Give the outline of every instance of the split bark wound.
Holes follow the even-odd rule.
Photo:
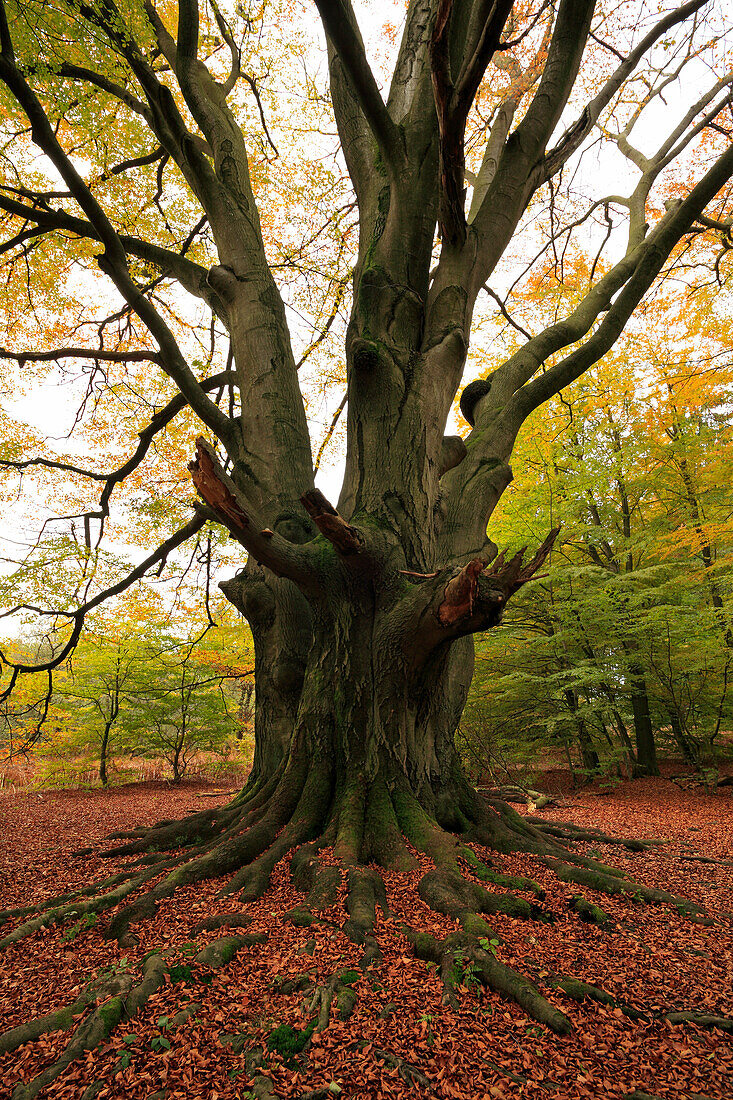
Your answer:
[[[301,498],[301,502],[323,536],[331,542],[340,554],[347,556],[361,551],[364,544],[359,532],[342,517],[319,490],[313,489],[304,494]]]
[[[469,561],[446,585],[442,601],[438,609],[438,618],[442,626],[452,626],[471,616],[474,610],[474,603],[482,598],[482,587],[491,589],[491,601],[495,605],[503,606],[515,592],[536,575],[537,571],[548,557],[560,529],[553,528],[531,559],[524,565],[525,546],[507,562],[503,550],[488,570],[486,562],[478,558]]]
[[[250,526],[248,518],[238,503],[234,494],[226,482],[230,480],[221,467],[213,449],[203,437],[198,437],[196,441],[196,457],[189,465],[189,470],[198,493],[217,515],[225,518],[227,525],[240,530],[247,530]]]
[[[474,559],[463,567],[457,575],[450,580],[446,586],[443,599],[438,610],[438,617],[442,625],[447,626],[453,625],[471,614],[473,610],[473,604],[480,573],[486,568],[486,563],[479,559]]]

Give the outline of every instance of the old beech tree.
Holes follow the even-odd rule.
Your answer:
[[[45,233],[75,238],[147,330],[151,368],[164,371],[181,393],[141,434],[142,448],[187,403],[202,423],[190,474],[199,497],[192,520],[135,571],[135,579],[212,520],[242,546],[244,567],[222,590],[250,623],[256,648],[256,754],[251,781],[229,806],[138,833],[116,852],[148,853],[147,863],[84,899],[56,903],[56,916],[115,907],[109,933],[120,937],[180,885],[215,876],[247,900],[265,892],[273,868],[287,853],[311,909],[333,902],[341,868],[348,874],[348,932],[377,952],[372,936],[374,906],[384,890],[377,868],[413,868],[415,848],[435,862],[418,887],[424,902],[461,920],[465,937],[487,934],[483,912],[530,913],[526,900],[479,886],[465,841],[541,854],[568,880],[617,891],[620,880],[601,865],[581,858],[501,803],[480,798],[464,775],[453,741],[472,674],[472,636],[497,624],[508,598],[540,568],[554,539],[508,561],[486,534],[493,508],[510,481],[512,448],[525,418],[606,354],[675,251],[701,235],[727,241],[725,189],[733,174],[729,71],[694,70],[694,93],[677,112],[663,107],[638,149],[633,129],[640,113],[627,111],[622,127],[605,126],[609,112],[642,67],[650,104],[696,54],[703,0],[652,11],[635,0],[625,5],[626,32],[605,43],[594,0],[410,0],[387,89],[380,89],[349,0],[313,0],[327,43],[332,110],[358,208],[360,242],[353,272],[353,300],[344,349],[348,383],[346,468],[340,498],[330,503],[314,486],[311,443],[283,299],[267,260],[243,130],[228,99],[240,80],[241,17],[214,4],[91,0],[57,5],[54,34],[30,39],[14,3],[0,0],[0,78],[58,186],[42,192],[36,176],[0,192],[8,250]],[[463,387],[460,410],[473,429],[465,440],[445,431],[463,376],[477,301],[536,196],[552,190],[601,125],[628,161],[628,195],[607,196],[599,179],[594,208],[612,207],[626,237],[569,315],[528,340],[488,379]],[[187,250],[133,235],[96,192],[81,149],[66,146],[53,92],[62,86],[113,99],[141,130],[141,159],[152,144],[173,166],[205,219],[219,258],[207,268],[184,255]],[[206,305],[230,336],[231,366],[223,381],[237,393],[234,415],[216,395],[223,378],[201,379],[138,269],[141,262]],[[482,977],[561,1031],[569,1022],[527,983],[474,947]],[[475,102],[513,64],[517,76],[485,127],[480,166],[466,167],[466,128],[477,134]],[[228,76],[214,76],[199,36],[206,15],[231,56]],[[63,660],[78,636],[87,604],[73,620],[68,644],[43,669]],[[86,43],[87,63],[63,57],[64,39]],[[6,690],[30,670],[7,662]],[[534,60],[521,66],[513,52],[535,41]],[[47,919],[40,913],[9,934],[16,939]],[[669,188],[670,168],[680,162],[686,183]],[[324,847],[332,848],[339,866],[318,861]],[[634,884],[650,900],[675,900]],[[32,347],[7,353],[28,359]]]

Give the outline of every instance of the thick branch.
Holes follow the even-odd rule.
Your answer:
[[[258,561],[277,575],[305,584],[312,581],[311,555],[303,545],[296,545],[268,529],[261,530],[254,521],[253,510],[230,476],[224,471],[211,445],[202,437],[198,437],[196,443],[196,456],[189,466],[196,489],[212,514]]]
[[[530,560],[524,563],[525,546],[507,561],[503,550],[488,569],[485,560],[474,559],[466,564],[445,586],[443,597],[437,609],[437,617],[443,627],[458,628],[460,633],[470,633],[496,625],[508,600],[535,575],[550,553],[560,529],[553,528]]]
[[[478,0],[473,18],[479,30],[476,41],[467,43],[467,55],[455,81],[451,69],[451,34],[454,0],[440,0],[431,40],[431,54],[433,85],[439,128],[440,178],[441,188],[439,215],[439,226],[443,240],[454,245],[463,245],[466,235],[465,196],[465,153],[464,144],[466,121],[481,80],[500,41],[501,34],[513,6],[513,0]]]
[[[404,150],[399,130],[390,116],[380,92],[366,55],[356,19],[349,0],[315,0],[326,34],[341,62],[355,98],[376,141],[384,161],[390,170],[394,171],[404,162]]]
[[[522,387],[512,402],[514,414],[521,416],[522,422],[530,412],[585,372],[611,348],[634,310],[657,276],[674,247],[695,222],[706,206],[733,175],[733,145],[731,145],[684,200],[671,208],[639,251],[640,255],[633,274],[616,298],[596,332],[581,348],[551,368],[540,377]]]

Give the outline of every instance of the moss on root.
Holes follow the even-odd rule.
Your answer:
[[[341,930],[365,950],[359,964],[363,972],[382,957],[374,934],[378,907],[388,916],[384,879],[366,859],[398,868],[415,864],[405,845],[410,842],[436,865],[419,880],[418,895],[429,907],[459,922],[461,930],[441,941],[421,932],[409,934],[417,955],[437,964],[448,998],[455,998],[452,976],[461,958],[485,986],[518,1002],[529,1015],[560,1033],[567,1033],[571,1022],[526,978],[495,958],[495,947],[501,942],[482,914],[498,914],[524,920],[551,920],[534,902],[545,894],[532,878],[503,874],[477,856],[467,843],[482,842],[499,851],[522,851],[536,856],[562,880],[604,893],[669,904],[690,915],[698,909],[693,903],[633,882],[617,869],[568,851],[508,806],[488,804],[456,785],[456,810],[451,818],[449,800],[428,794],[423,805],[404,777],[379,773],[370,790],[361,790],[357,784],[339,786],[333,774],[332,760],[285,769],[267,789],[212,815],[195,815],[183,823],[176,840],[176,826],[166,822],[131,839],[138,853],[172,838],[185,853],[138,871],[104,880],[105,892],[82,901],[80,893],[55,900],[0,943],[15,942],[41,927],[115,907],[163,871],[166,877],[113,915],[108,934],[124,940],[133,922],[153,915],[160,900],[172,895],[180,886],[224,875],[232,876],[224,890],[239,890],[247,900],[265,892],[275,863],[290,851],[293,884],[305,894],[304,901],[283,916],[298,927],[307,927],[338,900],[345,874],[347,919]],[[115,1027],[115,996],[123,998],[126,1011],[135,1012],[166,973],[161,955],[145,960],[142,980],[134,990],[111,991],[112,998],[95,1015],[98,1028]],[[358,971],[339,973],[312,994],[318,1028],[327,1024],[333,1002],[344,1019],[353,1009]],[[265,935],[229,934],[191,953],[195,964],[217,968],[227,964],[243,948],[266,941]],[[579,917],[605,927],[610,920],[602,908],[576,893],[569,904]],[[236,929],[250,923],[247,914],[227,914],[195,924],[193,934],[216,928]],[[74,1027],[72,1005],[53,1016],[57,1026]],[[341,861],[323,863],[319,852],[328,846]],[[442,827],[450,821],[463,834],[463,842]],[[563,824],[572,839],[589,838]],[[576,982],[572,988],[589,996],[588,987]],[[191,966],[178,967],[190,979]]]
[[[570,908],[579,915],[581,919],[587,922],[596,924],[601,927],[607,926],[610,922],[609,916],[601,907],[589,902],[586,898],[581,895],[576,895],[571,898]]]
[[[240,950],[267,942],[268,936],[262,932],[242,935],[223,937],[213,941],[195,955],[194,960],[197,964],[207,966],[214,969],[218,968],[229,963]]]

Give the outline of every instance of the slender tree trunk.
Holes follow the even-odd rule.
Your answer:
[[[105,788],[108,784],[108,778],[107,759],[110,731],[113,723],[113,719],[109,719],[105,724],[103,731],[100,748],[99,780]]]
[[[628,665],[628,674],[630,686],[630,697],[634,720],[636,747],[636,757],[633,774],[638,776],[660,775],[656,752],[656,747],[650,711],[649,700],[644,670],[637,660],[631,659]],[[635,648],[628,641],[624,645],[627,653],[634,652]]]
[[[700,773],[704,770],[702,761],[696,745],[684,729],[679,713],[673,708],[669,708],[670,727],[675,740],[687,763]]]
[[[578,697],[576,692],[571,689],[566,689],[564,693],[567,704],[574,718],[578,733],[578,740],[583,768],[589,771],[597,771],[600,766],[600,759],[593,743],[592,737],[583,717],[579,714]]]

